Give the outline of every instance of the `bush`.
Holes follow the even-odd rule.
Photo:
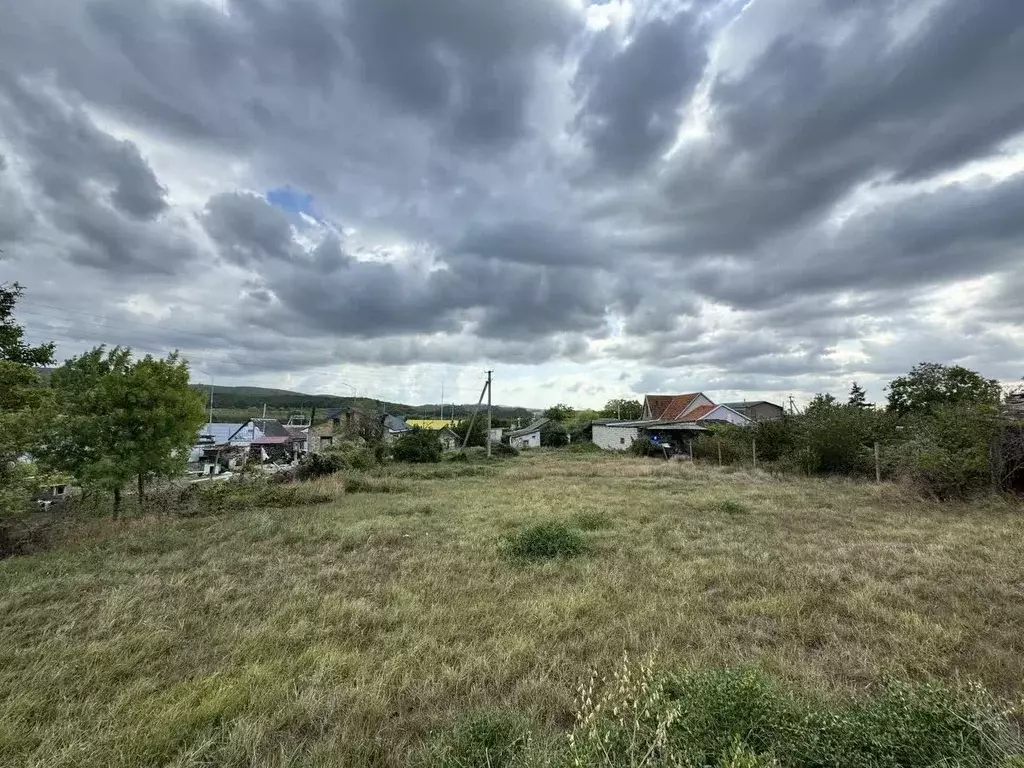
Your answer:
[[[396,461],[401,461],[415,463],[435,463],[441,460],[442,446],[436,431],[423,429],[417,427],[401,435],[395,442],[393,448],[393,455]]]
[[[664,458],[664,451],[652,444],[649,439],[641,437],[636,439],[631,443],[629,451],[632,455],[643,458],[652,457]]]
[[[580,533],[561,523],[543,523],[531,526],[508,538],[503,542],[502,549],[504,554],[511,559],[525,560],[566,559],[575,557],[584,553],[586,548],[585,543]]]
[[[908,425],[912,429],[913,437],[900,447],[899,463],[901,474],[912,482],[921,492],[941,500],[964,499],[973,492],[989,487],[992,478],[989,455],[990,445],[997,434],[998,426],[993,410],[983,406],[959,405],[936,405],[931,413],[912,420]]]
[[[567,447],[568,452],[575,454],[588,454],[601,453],[602,449],[594,443],[588,441],[586,442],[573,442]]]
[[[334,453],[311,453],[302,458],[296,472],[296,477],[302,481],[333,474],[345,468],[345,461],[341,455]]]
[[[568,431],[564,425],[556,421],[549,421],[540,429],[540,441],[542,447],[551,447],[556,448],[566,446],[569,442],[569,436]]]
[[[1007,707],[989,697],[980,686],[914,685],[892,682],[878,696],[834,704],[788,694],[755,670],[716,670],[677,675],[656,675],[648,662],[632,666],[626,661],[606,687],[598,689],[595,676],[579,690],[575,726],[569,738],[565,763],[579,765],[787,766],[793,768],[903,768],[911,766],[1011,766],[1024,755],[1018,734],[1007,720]]]
[[[508,458],[520,456],[519,450],[512,446],[506,443],[494,443],[492,446],[492,456],[503,458]]]

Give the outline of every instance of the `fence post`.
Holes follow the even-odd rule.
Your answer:
[[[691,438],[689,441],[688,439],[688,447],[689,457],[692,463],[693,459],[693,442]]]
[[[722,460],[721,441],[720,437],[716,438],[718,451],[718,461],[720,468],[722,465]]]
[[[756,442],[756,438],[753,438],[752,441],[753,466],[755,470],[757,467],[757,457]]]
[[[880,452],[879,444],[876,440],[874,444],[875,472],[876,476],[876,483],[881,484]]]

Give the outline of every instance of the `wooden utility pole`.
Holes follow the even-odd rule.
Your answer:
[[[486,385],[487,391],[487,440],[486,444],[487,450],[487,457],[490,459],[492,450],[492,439],[491,435],[492,423],[492,370],[487,370],[487,381]]]
[[[752,440],[752,448],[753,464],[753,468],[756,469],[757,467],[757,457],[756,442],[756,438]]]
[[[721,441],[721,437],[717,438],[718,457],[718,461],[720,468],[722,465],[722,458]]]
[[[874,444],[875,472],[876,476],[876,483],[881,483],[880,453],[880,449],[879,442],[875,441]]]

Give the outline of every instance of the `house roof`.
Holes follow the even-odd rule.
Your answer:
[[[385,415],[383,421],[385,428],[392,432],[403,432],[411,430],[413,428],[402,418],[390,415]]]
[[[701,394],[700,392],[675,395],[648,395],[645,400],[651,411],[651,417],[657,419],[680,419],[684,412]]]
[[[674,398],[672,395],[647,395],[645,398],[645,403],[650,409],[652,418],[660,418],[662,414],[667,408]]]
[[[250,442],[265,435],[254,423],[250,428],[250,422],[245,423],[215,423],[203,425],[199,432],[199,436],[212,436],[212,444],[223,444],[231,442]]]
[[[777,408],[782,409],[782,406],[768,401],[744,401],[740,402],[731,402],[722,404],[731,409],[741,411],[745,408],[760,405],[769,405]]]
[[[253,423],[268,437],[292,437],[290,431],[276,419],[255,419]]]
[[[290,436],[267,436],[266,437],[258,438],[251,443],[258,446],[265,445],[289,445],[292,439]]]
[[[703,405],[696,408],[686,415],[687,420],[694,421],[698,421],[718,408],[718,406],[712,405]]]
[[[552,420],[543,418],[534,421],[529,425],[519,430],[511,431],[508,435],[510,438],[515,437],[521,437],[539,431],[544,426]]]
[[[437,430],[439,437],[450,436],[460,440],[459,435],[450,428],[446,426],[438,430]]]

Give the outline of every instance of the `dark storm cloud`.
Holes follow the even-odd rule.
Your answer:
[[[655,18],[640,27],[626,46],[619,50],[611,32],[598,40],[581,63],[575,84],[584,101],[576,121],[593,151],[597,165],[622,174],[642,169],[658,153],[668,148],[678,131],[682,108],[702,76],[708,60],[706,35],[695,16],[683,11],[670,20]]]
[[[847,371],[833,351],[875,333],[897,336],[924,312],[929,290],[966,278],[999,275],[987,306],[969,306],[964,323],[1020,323],[1024,177],[951,183],[934,175],[999,155],[1024,129],[1024,5],[1015,2],[778,0],[636,3],[628,27],[586,32],[583,13],[567,0],[227,0],[223,3],[162,0],[39,0],[11,5],[0,30],[0,241],[56,297],[51,275],[65,269],[90,304],[119,303],[131,289],[139,303],[169,306],[179,326],[211,340],[198,351],[232,366],[257,358],[261,369],[292,370],[336,359],[391,365],[490,359],[527,364],[563,358],[593,361],[606,351],[627,365],[692,368],[713,382],[833,380]],[[290,185],[316,198],[317,223],[268,205],[261,192]],[[1014,357],[990,330],[971,330],[982,356]],[[894,368],[912,346],[901,339],[874,370]],[[107,134],[123,128],[139,145]],[[167,332],[167,345],[188,340]]]
[[[740,73],[726,72],[716,77],[711,89],[712,135],[679,153],[662,217],[672,224],[648,241],[649,247],[670,251],[685,249],[728,251],[749,249],[765,237],[783,232],[827,210],[856,185],[871,179],[918,180],[989,154],[1024,128],[1024,90],[1018,87],[1019,73],[1024,70],[1024,5],[1017,3],[965,3],[948,0],[939,4],[913,32],[896,39],[891,26],[907,4],[881,3],[843,6],[844,35],[807,39],[796,33],[776,39]]]
[[[71,262],[100,268],[139,273],[173,273],[194,257],[194,249],[178,220],[157,221],[167,211],[166,191],[134,143],[117,139],[99,129],[79,105],[63,103],[43,90],[46,83],[18,80],[0,75],[0,107],[7,115],[0,127],[0,137],[14,148],[27,172],[25,195],[34,202],[34,214],[20,217],[23,227],[28,221],[50,227],[65,236],[64,251]]]

